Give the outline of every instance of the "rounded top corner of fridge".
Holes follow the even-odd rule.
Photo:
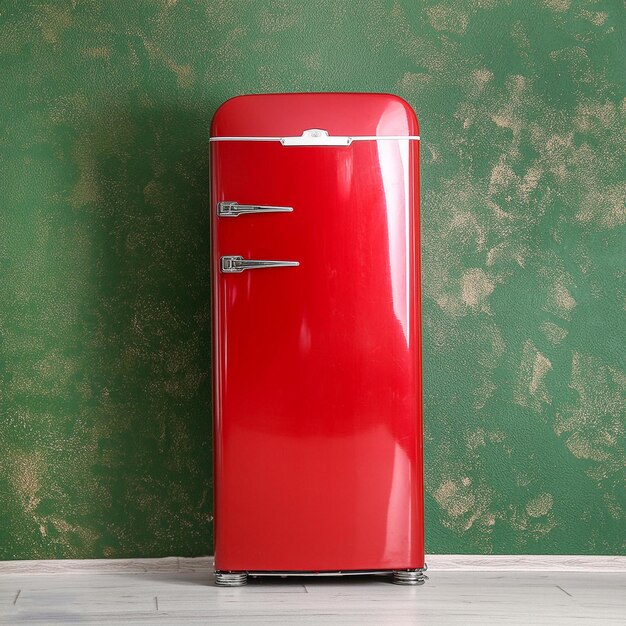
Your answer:
[[[379,93],[284,93],[280,94],[255,94],[236,96],[227,100],[219,106],[212,119],[210,134],[211,138],[230,137],[272,137],[299,136],[309,129],[323,129],[331,136],[414,137],[419,136],[419,126],[416,114],[408,102],[398,95]]]

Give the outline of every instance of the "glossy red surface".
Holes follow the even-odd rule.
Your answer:
[[[331,571],[418,568],[424,565],[418,216],[418,140],[355,141],[349,146],[284,146],[277,142],[211,142],[213,238],[216,530],[215,568],[223,570]],[[375,128],[394,128],[381,134],[416,134],[418,124],[409,106],[394,96],[355,94],[290,94],[281,96],[249,96],[227,102],[217,113],[212,130],[220,135],[299,135],[307,128],[325,128],[333,134],[376,134]],[[300,261],[299,267],[248,270],[239,274],[221,274],[218,260],[224,255]],[[293,206],[294,212],[219,218],[216,213],[217,202],[226,200],[249,204]]]
[[[212,121],[211,136],[300,136],[303,130],[314,128],[326,129],[331,135],[419,135],[417,118],[407,102],[397,96],[386,94],[320,93],[309,94],[275,94],[238,96],[225,102],[217,111]]]

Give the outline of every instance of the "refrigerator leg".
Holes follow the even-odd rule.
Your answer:
[[[242,586],[247,584],[247,573],[243,572],[229,572],[215,571],[215,582],[217,586],[234,587]]]
[[[427,578],[424,573],[424,569],[418,569],[414,570],[397,570],[392,573],[392,583],[400,585],[420,585],[424,584]]]

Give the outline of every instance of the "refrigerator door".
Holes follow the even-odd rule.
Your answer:
[[[211,147],[214,334],[214,402],[216,509],[216,566],[217,570],[311,572],[420,568],[424,566],[418,219],[418,158],[417,121],[409,106],[397,97],[378,94],[291,94],[238,97],[223,104],[213,121]],[[239,215],[224,215],[224,208],[245,207]],[[234,262],[255,264],[231,271]]]

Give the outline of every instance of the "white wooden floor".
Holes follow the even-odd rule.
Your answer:
[[[626,624],[626,573],[550,572],[491,572],[429,571],[429,581],[422,587],[398,587],[379,577],[353,578],[259,579],[242,588],[217,588],[209,568],[204,571],[133,572],[35,573],[0,573],[0,624],[12,625],[29,624],[219,624],[400,626],[489,624],[620,625]]]

